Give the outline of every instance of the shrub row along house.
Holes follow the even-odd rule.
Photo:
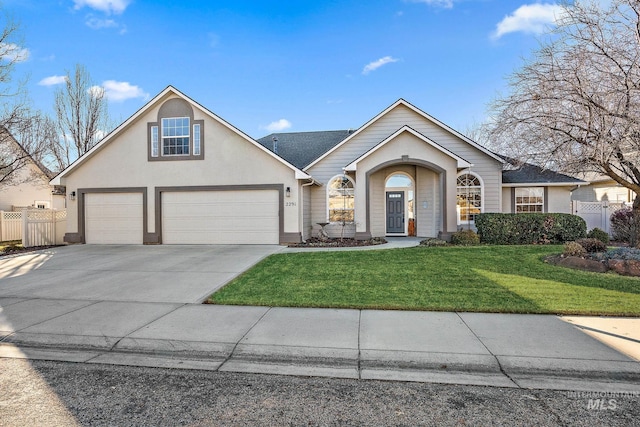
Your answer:
[[[422,236],[447,238],[461,227],[473,227],[475,214],[482,212],[570,212],[570,190],[584,181],[526,165],[505,167],[509,161],[483,147],[402,99],[397,101],[356,130],[272,134],[256,141],[177,90],[169,86],[93,148],[52,180],[50,184],[66,186],[68,199],[67,242],[129,244],[278,244],[301,241],[317,234],[321,226],[332,237]]]

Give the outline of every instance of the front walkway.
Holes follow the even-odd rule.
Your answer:
[[[414,247],[419,245],[421,241],[425,239],[421,237],[385,237],[388,243],[377,245],[350,247],[301,247],[303,248],[287,247],[282,251],[286,253],[297,252],[309,252],[332,251],[342,251],[365,250],[369,250],[392,249]]]

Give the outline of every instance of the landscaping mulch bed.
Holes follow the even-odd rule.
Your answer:
[[[332,239],[327,239],[323,240],[315,237],[314,238],[310,238],[303,242],[290,244],[288,247],[300,248],[315,247],[356,247],[377,245],[387,243],[386,239],[380,238],[374,238],[366,240],[357,240],[352,238]]]
[[[640,261],[636,260],[614,259],[595,259],[587,257],[583,257],[559,255],[552,255],[544,258],[545,262],[550,264],[592,272],[603,273],[610,271],[626,276],[640,277]]]
[[[49,245],[47,246],[41,246],[25,248],[20,246],[18,247],[6,247],[4,250],[0,251],[0,258],[7,256],[18,255],[26,253],[34,252],[39,250],[51,248],[61,246],[59,245]]]

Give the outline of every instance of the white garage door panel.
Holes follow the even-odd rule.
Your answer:
[[[245,191],[209,191],[187,192],[168,192],[162,194],[162,240],[164,244],[279,244],[279,223],[278,192],[274,190],[247,190]]]
[[[85,241],[89,244],[143,244],[143,219],[142,194],[138,193],[90,193],[85,195]]]

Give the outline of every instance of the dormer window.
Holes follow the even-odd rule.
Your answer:
[[[199,160],[204,159],[204,120],[193,120],[193,109],[186,101],[179,99],[170,99],[162,105],[159,111],[157,122],[148,123],[148,159],[152,161],[173,160]]]

